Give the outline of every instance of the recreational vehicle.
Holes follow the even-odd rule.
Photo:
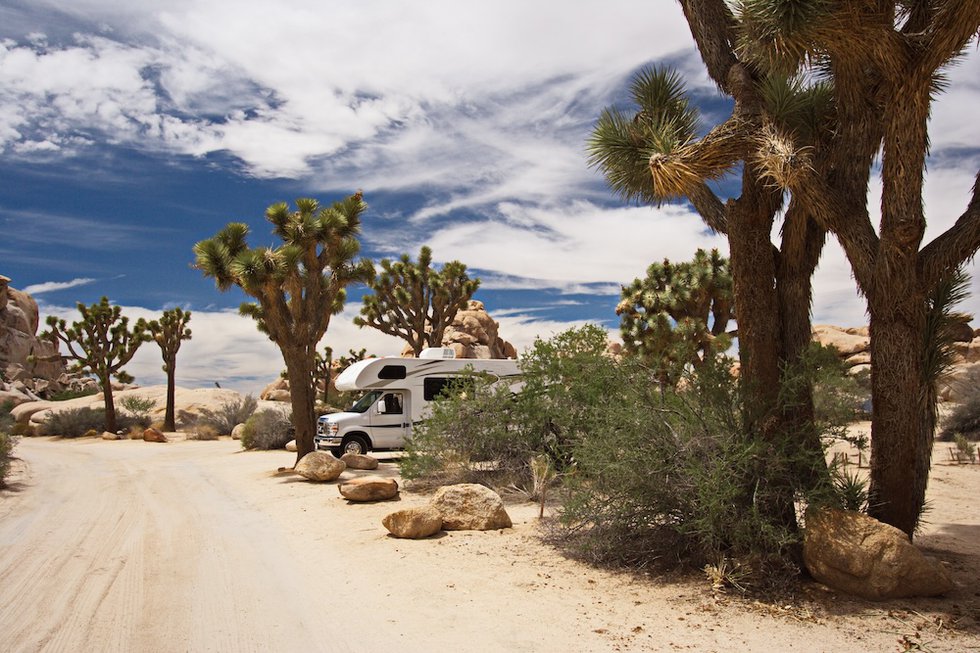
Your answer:
[[[314,440],[316,449],[330,451],[339,457],[344,453],[365,453],[371,450],[402,449],[414,426],[427,417],[431,403],[450,383],[468,370],[488,374],[504,382],[517,383],[519,373],[516,360],[507,359],[455,359],[452,348],[434,348],[424,350],[418,358],[387,357],[362,360],[351,365],[337,377],[335,384],[339,391],[361,391],[366,392],[348,411],[319,416]]]

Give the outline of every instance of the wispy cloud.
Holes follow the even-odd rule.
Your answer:
[[[37,295],[62,290],[73,288],[90,284],[97,280],[93,278],[76,278],[66,282],[56,282],[52,281],[29,285],[21,291],[31,295]]]

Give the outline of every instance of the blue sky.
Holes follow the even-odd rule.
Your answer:
[[[615,331],[618,286],[642,274],[654,259],[689,259],[696,248],[725,247],[684,203],[656,208],[623,205],[586,164],[585,139],[601,108],[622,99],[631,73],[646,62],[668,63],[683,71],[709,125],[727,110],[706,78],[677,3],[647,0],[470,2],[153,0],[3,0],[0,9],[0,272],[36,296],[43,314],[72,315],[75,301],[94,302],[104,294],[134,317],[151,317],[176,304],[193,310],[194,339],[183,346],[177,383],[257,390],[283,367],[277,352],[235,309],[244,297],[237,292],[221,293],[191,265],[191,246],[233,220],[251,224],[253,243],[274,244],[262,211],[271,203],[310,195],[328,203],[361,188],[370,208],[364,219],[363,254],[377,259],[432,246],[436,260],[460,259],[484,282],[477,295],[501,324],[501,335],[521,348],[570,325],[592,320]],[[935,108],[926,200],[932,238],[963,212],[980,160],[980,129],[972,115],[980,104],[980,58],[974,50],[950,73],[952,84]],[[848,325],[865,323],[864,310],[839,247],[829,247],[815,279],[814,320]],[[371,330],[352,327],[362,289],[352,289],[348,308],[333,321],[324,344],[393,355],[402,344]],[[147,346],[128,370],[144,385],[161,381],[158,351]],[[979,309],[975,293],[967,310]]]

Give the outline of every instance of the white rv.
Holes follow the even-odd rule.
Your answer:
[[[389,357],[363,360],[353,364],[339,375],[335,383],[339,391],[367,391],[348,411],[320,416],[316,422],[315,449],[332,451],[338,457],[344,453],[365,453],[371,450],[389,450],[402,448],[414,425],[427,418],[430,403],[456,378],[469,369],[479,373],[485,373],[509,383],[517,382],[519,374],[517,362],[511,359],[455,359],[452,348],[425,349],[417,359]]]

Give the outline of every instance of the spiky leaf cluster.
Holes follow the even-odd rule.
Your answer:
[[[659,372],[662,383],[674,385],[687,365],[699,366],[705,359],[725,350],[729,343],[725,333],[729,321],[733,315],[732,281],[728,261],[715,249],[709,253],[699,249],[691,262],[673,263],[666,259],[649,267],[645,278],[635,280],[622,288],[622,298],[616,309],[621,318],[621,331],[626,352],[640,357]]]
[[[359,327],[369,326],[387,334],[402,338],[408,342],[417,356],[425,346],[441,346],[444,333],[459,310],[464,307],[480,285],[480,280],[468,277],[465,265],[458,261],[450,261],[439,270],[432,268],[432,250],[424,245],[420,250],[418,261],[414,263],[406,253],[394,262],[386,258],[381,261],[381,272],[368,283],[374,294],[365,295],[361,315],[354,320]]]
[[[80,372],[89,372],[95,375],[103,386],[107,385],[112,376],[122,381],[132,379],[122,371],[122,367],[129,362],[143,343],[151,339],[147,331],[147,323],[141,317],[130,330],[128,317],[122,315],[120,306],[111,306],[107,297],[102,297],[99,303],[87,306],[82,303],[76,305],[82,319],[68,326],[65,320],[50,315],[46,322],[49,328],[40,336],[66,348],[68,353],[63,357],[74,362],[73,369]]]
[[[366,261],[353,261],[359,250],[360,217],[367,205],[358,193],[327,207],[321,206],[316,199],[298,198],[295,211],[285,203],[273,204],[264,214],[283,243],[276,247],[250,247],[247,242],[249,227],[243,223],[231,223],[213,237],[195,244],[196,267],[214,280],[221,291],[237,286],[258,301],[241,304],[240,313],[256,320],[259,329],[277,343],[301,342],[313,347],[326,331],[331,316],[342,310],[346,295],[345,288],[349,283],[366,280],[371,272]]]

